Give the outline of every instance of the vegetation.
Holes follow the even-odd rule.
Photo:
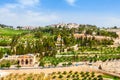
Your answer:
[[[6,48],[0,49],[1,56],[1,58],[3,54],[24,54],[32,53],[34,54],[39,53],[39,56],[41,60],[45,57],[53,57],[52,61],[53,60],[54,60],[52,64],[59,64],[58,63],[58,62],[56,63],[57,59],[55,58],[56,54],[59,54],[56,52],[60,50],[60,53],[61,55],[65,48],[67,51],[65,54],[73,55],[73,57],[68,57],[66,58],[70,58],[71,60],[69,61],[84,61],[88,60],[93,61],[100,60],[104,61],[104,60],[117,58],[119,59],[118,54],[119,56],[119,48],[111,49],[106,49],[109,47],[106,47],[113,44],[113,38],[115,38],[119,36],[115,33],[110,32],[103,30],[100,29],[93,25],[81,25],[77,28],[71,28],[71,29],[63,27],[55,28],[57,27],[52,27],[46,26],[48,27],[41,27],[31,30],[31,31],[19,29],[20,30],[15,30],[12,28],[0,28],[1,31],[0,35],[2,36],[0,40],[0,45],[4,47],[9,46],[11,47],[7,49]],[[108,36],[112,38],[110,39],[106,39],[100,40],[95,39],[95,37],[90,38],[86,36],[85,37],[81,37],[76,39],[73,34],[78,33],[83,33],[86,35],[93,35],[93,34],[93,30],[95,33],[94,35],[103,36]],[[56,46],[58,35],[62,36],[61,37],[60,47]],[[77,44],[79,49],[79,50],[73,54],[74,49],[70,47],[75,45]],[[88,53],[89,51],[92,56],[88,56]],[[107,53],[111,52],[111,54],[109,54]],[[108,54],[107,56],[104,55]],[[111,57],[109,56],[114,55]],[[103,58],[103,59],[101,58],[102,56]],[[79,56],[82,55],[84,56]],[[104,51],[103,49],[104,47]],[[61,61],[60,59],[59,61]],[[63,44],[65,45],[62,45]],[[96,57],[97,56],[99,57]],[[72,59],[71,58],[74,58]]]
[[[16,64],[16,61],[12,60],[11,61],[9,60],[2,60],[0,63],[0,68],[10,68],[10,66]]]
[[[29,32],[26,30],[17,30],[10,28],[0,28],[0,35],[3,36],[9,37],[20,34],[25,32]]]
[[[114,80],[119,80],[120,78],[114,76],[104,75],[102,76],[105,78],[106,78]]]
[[[54,73],[47,75],[49,76],[45,76],[45,74],[44,73],[36,74],[31,73],[29,74],[23,73],[25,74],[11,74],[5,77],[2,77],[1,80],[9,80],[13,79],[22,80],[103,80],[103,79],[102,75],[96,74],[94,74],[94,77],[92,73],[88,72],[71,72],[73,71],[68,72],[64,71],[65,72],[60,72],[56,73],[58,72],[52,72]]]
[[[14,55],[12,54],[18,55],[22,55],[30,53],[37,55],[37,57],[39,60],[39,66],[44,67],[48,66],[46,67],[55,67],[61,63],[63,64],[61,65],[65,67],[67,66],[71,66],[72,64],[72,62],[85,61],[94,62],[99,61],[103,61],[103,62],[117,59],[116,60],[120,59],[120,47],[114,47],[116,48],[108,47],[112,45],[113,45],[114,41],[118,36],[115,32],[111,32],[98,28],[94,25],[79,25],[79,27],[77,28],[67,28],[59,26],[58,28],[49,26],[36,28],[32,30],[23,30],[21,26],[17,26],[18,30],[13,29],[12,26],[8,26],[0,24],[0,59],[5,55],[3,54]],[[78,73],[80,72],[60,72],[58,73],[50,74],[50,76],[44,77],[44,73],[38,74],[26,74],[22,75],[14,74],[16,75],[11,74],[11,76],[7,76],[6,78],[0,78],[3,80],[9,80],[12,78],[16,79],[20,77],[20,80],[24,80],[25,79],[29,80],[33,80],[33,78],[42,80],[44,78],[47,80],[50,78],[57,80],[58,79],[59,80],[67,78],[69,80],[101,80],[104,78],[100,75],[95,75],[95,73],[85,72],[87,73],[82,72]],[[0,68],[8,68],[12,65],[17,63],[16,62],[15,60],[14,63],[10,61],[1,61],[0,64]],[[84,36],[81,36],[76,38],[74,35],[75,34],[84,34]],[[105,38],[103,39],[97,39],[96,36],[101,37],[99,36],[103,36]],[[18,69],[22,66],[19,65],[15,65]],[[74,46],[75,46],[77,45],[78,50],[75,50]],[[102,69],[101,65],[100,67],[99,65],[99,69]],[[21,77],[19,76],[23,76],[23,78]]]

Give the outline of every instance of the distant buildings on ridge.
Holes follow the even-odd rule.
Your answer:
[[[56,24],[48,25],[49,26],[59,28],[63,27],[67,28],[71,28],[69,29],[73,28],[77,28],[81,26],[87,27],[90,26],[96,26],[94,25],[83,24],[71,23],[60,23]]]

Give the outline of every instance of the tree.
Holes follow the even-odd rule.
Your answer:
[[[12,50],[13,48],[17,43],[20,36],[21,35],[16,35],[12,37],[12,40],[10,44],[11,48]]]
[[[5,67],[10,68],[11,64],[9,61],[8,61],[5,66]]]
[[[39,31],[40,32],[35,32],[34,35],[35,38],[42,38],[43,34],[43,33]]]
[[[56,48],[52,50],[50,54],[51,57],[55,57],[55,56],[57,53],[56,49],[55,51]]]
[[[64,36],[66,37],[63,37],[63,40],[66,47],[69,47],[71,43],[70,38],[68,36]]]
[[[54,58],[55,59],[52,59],[51,63],[56,67],[59,63],[58,59]]]
[[[20,44],[16,46],[16,54],[20,54],[21,55],[26,54],[25,51],[24,45],[22,44]]]
[[[117,29],[119,27],[115,26],[114,25],[113,29]]]
[[[40,66],[44,67],[45,63],[45,62],[41,60],[39,64],[39,66]]]
[[[23,48],[23,50],[26,50],[24,51],[27,54],[27,53],[32,53],[33,50],[33,48],[31,47],[32,46],[32,42],[29,41],[26,41],[26,46],[25,49]],[[23,47],[24,47],[24,46]]]
[[[98,69],[102,70],[102,66],[100,64],[98,68]]]
[[[43,42],[43,46],[45,54],[44,56],[49,56],[53,55],[54,57],[53,53],[54,55],[56,51],[55,49],[57,49],[55,47],[55,43],[54,38],[50,37],[46,38],[45,38],[41,41]]]
[[[5,66],[5,64],[1,64],[0,67],[0,68],[4,68]]]
[[[11,52],[14,54],[16,54],[15,49],[16,44],[17,46],[18,40],[20,37],[20,35],[16,35],[12,37],[12,40],[10,44],[11,48]]]
[[[73,54],[74,61],[78,58],[78,54],[74,51],[72,51],[71,54]]]
[[[76,41],[74,35],[72,33],[70,41],[71,43],[71,45],[75,45],[76,43]]]
[[[19,30],[23,28],[22,26],[17,26],[17,30],[18,28]]]
[[[0,60],[3,56],[3,54],[0,50]]]

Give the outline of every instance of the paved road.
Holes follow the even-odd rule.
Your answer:
[[[100,72],[106,74],[118,77],[119,79],[120,77],[120,75],[115,73],[108,72],[103,70],[99,70]]]

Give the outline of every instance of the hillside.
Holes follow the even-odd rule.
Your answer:
[[[87,61],[91,63],[92,62],[102,61],[103,62],[112,60],[116,59],[116,60],[120,59],[120,48],[119,46],[115,47],[112,47],[110,46],[114,44],[114,39],[117,39],[118,37],[117,33],[112,31],[103,30],[93,26],[84,27],[86,26],[80,26],[77,28],[71,28],[59,27],[59,28],[48,26],[46,27],[42,27],[36,28],[32,30],[28,31],[22,30],[16,30],[9,28],[1,28],[0,31],[1,31],[0,38],[0,59],[4,59],[4,57],[7,53],[10,56],[14,56],[14,54],[19,55],[23,55],[32,54],[36,55],[37,67],[43,67],[47,65],[48,64],[50,64],[50,66],[54,66],[55,67],[60,65],[58,64],[62,64],[62,66],[72,65],[74,61],[75,62],[83,62]],[[9,67],[12,65],[20,65],[18,64],[16,58],[14,58],[15,62],[14,64],[10,62],[9,61],[10,66]],[[0,63],[1,68],[4,67],[8,64],[6,60],[6,63],[3,64],[3,62]],[[11,62],[11,60],[13,59],[9,58]],[[28,64],[26,63],[25,63],[26,65]],[[96,66],[99,67],[99,65]],[[21,35],[16,35],[19,34]]]
[[[80,26],[77,28],[67,28],[61,27],[57,28],[49,26],[45,27],[40,27],[33,30],[27,31],[29,30],[18,30],[11,28],[0,28],[0,46],[2,47],[6,47],[11,46],[15,51],[15,48],[17,52],[13,52],[13,50],[9,50],[12,51],[10,52],[16,54],[20,54],[35,53],[33,52],[38,53],[47,51],[46,53],[46,55],[48,51],[53,51],[53,53],[57,51],[63,51],[64,49],[68,49],[69,52],[69,50],[68,48],[72,46],[78,45],[78,48],[85,47],[93,48],[97,46],[102,47],[100,46],[104,46],[113,45],[113,38],[116,38],[118,35],[114,32],[110,32],[103,30],[100,29],[95,26]],[[61,42],[58,42],[59,38],[61,38],[60,39],[64,45],[62,47],[58,46],[55,46],[61,44]],[[103,38],[99,40],[98,38]],[[74,35],[77,34],[77,37]],[[83,34],[83,36],[80,35]],[[72,50],[71,48],[70,52]],[[20,34],[22,35],[19,35]]]
[[[0,47],[4,47],[7,46],[5,47],[10,46],[10,44],[12,40],[13,36],[17,35],[28,32],[27,30],[16,30],[12,28],[0,28]]]

